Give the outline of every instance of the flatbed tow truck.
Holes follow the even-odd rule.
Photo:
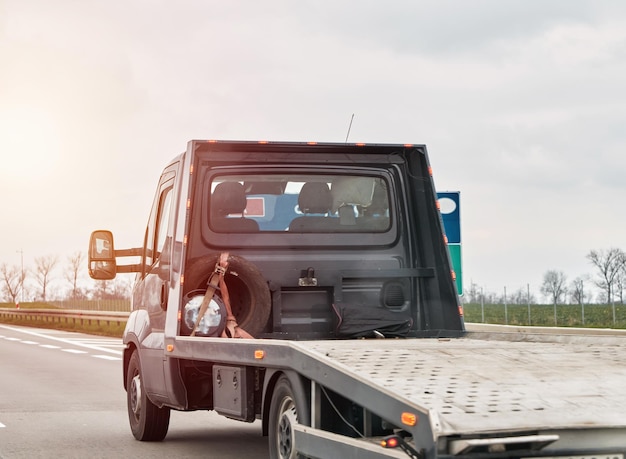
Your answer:
[[[131,431],[139,441],[161,441],[167,436],[170,410],[213,410],[226,417],[246,422],[262,419],[262,433],[268,435],[271,458],[532,458],[623,459],[626,452],[626,335],[595,336],[466,330],[454,281],[429,161],[424,145],[325,144],[284,142],[190,141],[186,150],[165,168],[158,185],[141,247],[116,251],[110,230],[92,232],[89,254],[89,272],[95,279],[111,279],[118,273],[136,272],[132,311],[124,335],[125,348],[123,370]],[[140,259],[136,264],[118,264],[118,259],[130,256]]]

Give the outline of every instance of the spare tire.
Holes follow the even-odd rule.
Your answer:
[[[228,288],[232,312],[235,317],[240,328],[256,337],[264,330],[270,314],[271,306],[271,298],[269,288],[266,281],[260,271],[255,265],[244,258],[236,255],[230,255],[228,267],[225,277],[225,281]],[[214,270],[220,255],[217,254],[197,259],[191,262],[186,271],[184,285],[184,294],[197,289],[206,290],[209,277]],[[220,296],[219,290],[214,294]]]

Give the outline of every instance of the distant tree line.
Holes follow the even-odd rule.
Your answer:
[[[131,292],[131,276],[117,276],[113,281],[96,281],[85,277],[87,270],[85,253],[77,251],[60,263],[58,256],[43,256],[35,258],[35,267],[24,267],[0,263],[0,297],[4,302],[68,300],[95,299],[129,299]],[[624,292],[626,288],[626,253],[617,247],[604,250],[591,250],[586,257],[595,270],[594,276],[578,277],[569,282],[565,273],[552,268],[544,273],[540,293],[552,304],[587,304],[592,302],[592,290],[589,283],[600,290],[595,302],[607,304],[616,303],[624,304]],[[505,289],[499,293],[485,291],[477,284],[472,282],[465,290],[463,298],[465,303],[507,304],[537,304],[537,298],[528,285],[509,291]]]
[[[21,301],[29,302],[38,301],[96,299],[130,299],[131,285],[129,276],[119,276],[111,281],[96,281],[88,278],[84,275],[87,271],[85,253],[78,251],[60,263],[58,256],[47,255],[35,258],[35,267],[25,267],[0,263],[0,296],[4,302],[17,303]]]
[[[565,273],[561,270],[551,269],[544,273],[540,292],[550,304],[590,304],[593,299],[593,291],[592,286],[599,290],[595,302],[601,304],[611,304],[615,303],[624,304],[624,292],[626,288],[626,252],[618,248],[611,248],[600,250],[592,250],[585,256],[595,271],[592,276],[579,276],[569,282]],[[474,282],[464,293],[464,302],[468,303],[503,304],[537,304],[537,299],[528,285],[507,293],[506,288],[501,293],[486,292]]]

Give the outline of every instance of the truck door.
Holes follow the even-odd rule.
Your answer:
[[[163,366],[164,354],[164,330],[168,295],[171,278],[172,237],[173,233],[172,203],[175,178],[175,170],[173,166],[164,171],[159,184],[146,230],[144,246],[144,270],[136,284],[133,296],[133,309],[142,311],[145,318],[146,331],[139,337],[140,343],[140,356],[144,373],[145,388],[151,395],[153,400],[160,398],[165,399],[165,386]]]

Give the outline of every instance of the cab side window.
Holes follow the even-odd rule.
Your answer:
[[[173,188],[173,179],[163,182],[159,188],[159,193],[155,199],[148,225],[145,244],[145,264],[148,269],[157,263],[166,246],[172,204]]]
[[[168,223],[171,209],[172,195],[172,185],[162,193],[160,203],[156,228],[155,249],[154,247],[155,260],[159,259],[164,250],[165,244],[167,237],[169,227]]]

